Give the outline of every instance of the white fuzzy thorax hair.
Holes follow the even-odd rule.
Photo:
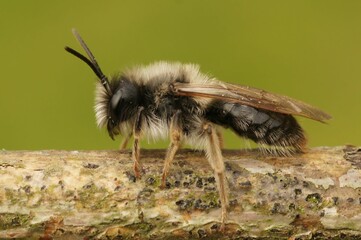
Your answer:
[[[121,75],[117,75],[110,78],[110,85],[122,76],[134,82],[139,85],[156,84],[164,85],[164,89],[168,87],[170,82],[180,78],[186,79],[189,83],[206,84],[213,83],[215,79],[213,79],[209,76],[200,72],[198,65],[192,64],[184,64],[177,62],[172,63],[163,61],[159,62],[156,62],[152,64],[144,66],[136,66],[125,70]],[[108,120],[109,102],[112,96],[105,90],[101,83],[96,83],[95,100],[95,114],[98,127],[104,127],[107,123]],[[155,118],[150,119],[153,123],[147,130],[147,125],[144,125],[145,129],[142,130],[147,136],[153,140],[167,136],[169,130],[163,120]],[[129,132],[130,123],[126,122],[119,126],[122,133],[125,131]],[[196,100],[200,105],[204,106],[209,103],[210,99],[204,98],[200,98]]]

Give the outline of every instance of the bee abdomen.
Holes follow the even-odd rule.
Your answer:
[[[292,115],[269,111],[256,108],[249,106],[236,103],[231,103],[217,100],[211,104],[206,113],[206,118],[215,123],[233,129],[238,135],[252,140],[264,147],[264,145],[272,147],[268,149],[279,154],[286,155],[295,151],[303,151],[306,144],[306,139],[302,129],[296,120]]]

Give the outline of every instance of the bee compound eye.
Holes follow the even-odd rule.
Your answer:
[[[112,96],[110,105],[112,109],[116,109],[117,105],[118,106],[120,99],[121,101],[122,92],[119,90]]]

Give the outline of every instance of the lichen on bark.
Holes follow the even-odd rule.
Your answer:
[[[49,239],[115,239],[121,237],[127,239],[178,239],[187,238],[228,239],[232,238],[319,239],[330,237],[339,238],[345,237],[359,239],[361,235],[361,149],[351,146],[313,148],[308,153],[287,157],[264,156],[256,150],[243,151],[225,150],[224,153],[229,192],[229,218],[224,232],[219,231],[220,207],[214,176],[202,152],[187,150],[180,151],[173,163],[165,189],[160,189],[161,175],[165,150],[145,150],[141,152],[141,159],[144,169],[143,177],[139,180],[133,175],[130,151],[0,151],[0,238]]]

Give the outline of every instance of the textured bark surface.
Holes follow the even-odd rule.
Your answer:
[[[141,152],[141,161],[144,169],[142,179],[136,180],[133,174],[131,155],[129,151],[0,151],[0,238],[49,239],[161,239],[205,238],[210,239],[254,239],[322,239],[330,237],[342,239],[361,239],[361,149],[355,146],[313,148],[309,153],[290,157],[264,157],[257,151],[241,151],[225,150],[224,153],[229,190],[229,219],[224,232],[219,232],[220,207],[213,174],[202,152],[183,150],[178,153],[171,169],[166,189],[159,189],[165,150],[147,150]]]

